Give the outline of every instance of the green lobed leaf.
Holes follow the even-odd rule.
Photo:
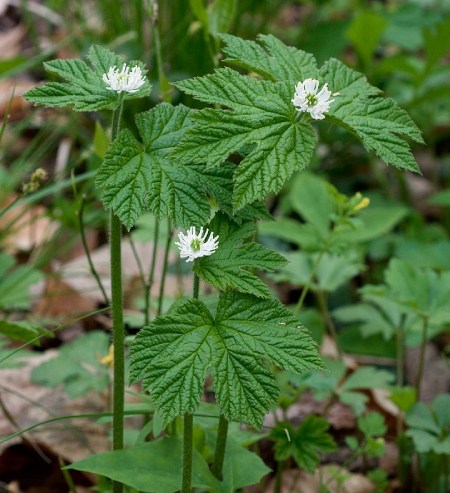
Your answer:
[[[205,102],[227,106],[230,110],[208,109],[194,113],[192,117],[193,125],[177,148],[175,155],[182,159],[194,162],[204,162],[209,166],[218,166],[233,153],[240,151],[245,144],[253,146],[237,168],[235,175],[234,208],[238,210],[247,204],[260,200],[269,193],[279,191],[287,179],[297,170],[305,168],[309,163],[316,145],[316,137],[312,127],[307,123],[295,120],[295,110],[291,102],[292,90],[286,83],[262,81],[243,76],[228,68],[215,70],[213,74],[177,83],[175,86]]]
[[[395,258],[391,260],[385,273],[385,279],[389,289],[388,297],[392,295],[395,300],[399,305],[404,307],[405,312],[419,315],[421,317],[428,317],[430,325],[443,326],[450,322],[450,309],[448,304],[448,300],[450,296],[450,272],[446,271],[438,273],[431,269],[423,268],[409,263],[400,259]]]
[[[295,285],[311,285],[312,290],[319,290],[327,292],[333,292],[342,285],[348,282],[360,272],[364,266],[361,261],[360,255],[354,250],[349,250],[343,254],[323,253],[325,254],[302,252],[303,251],[288,252],[285,256],[288,261],[287,265],[280,268],[279,271],[271,276],[276,282],[289,282]]]
[[[221,293],[215,317],[199,300],[190,300],[178,306],[164,317],[158,318],[139,332],[132,347],[130,372],[133,381],[142,380],[145,388],[150,391],[165,422],[169,422],[176,416],[194,412],[199,403],[206,374],[211,370],[216,398],[223,414],[228,420],[245,421],[257,427],[261,426],[264,415],[276,401],[278,390],[274,377],[265,361],[269,361],[279,367],[298,373],[321,366],[321,361],[314,343],[295,317],[277,300],[263,300],[231,291]]]
[[[337,94],[327,114],[329,118],[355,135],[368,150],[372,150],[385,162],[399,168],[420,172],[419,168],[405,139],[407,137],[418,143],[423,143],[421,133],[406,111],[399,107],[394,100],[380,97],[380,90],[370,85],[365,76],[349,68],[338,60],[330,59],[322,67],[320,71],[322,80],[327,81],[332,92]]]
[[[295,83],[308,77],[317,78],[318,70],[316,61],[313,55],[286,45],[272,35],[258,35],[259,44],[253,41],[248,40],[244,40],[238,37],[227,34],[222,34],[221,37],[225,44],[223,51],[226,56],[224,62],[241,67],[245,68],[251,72],[255,72],[267,78],[277,81],[289,81],[292,88]]]
[[[278,461],[284,461],[292,457],[300,468],[304,469],[313,473],[320,461],[319,453],[324,452],[328,452],[336,449],[336,445],[332,437],[327,431],[330,425],[326,419],[317,416],[311,415],[306,417],[296,430],[290,423],[279,423],[272,431],[270,437],[275,440],[275,456]]]
[[[224,49],[229,62],[257,73],[271,80],[260,80],[242,75],[227,68],[218,69],[213,74],[176,83],[179,89],[206,103],[222,106],[226,109],[203,109],[192,116],[193,125],[175,151],[175,155],[194,162],[205,162],[209,166],[217,166],[235,152],[243,157],[235,173],[234,208],[238,210],[247,204],[279,191],[288,178],[297,170],[303,170],[309,163],[316,145],[316,137],[307,114],[298,115],[292,103],[295,83],[309,77],[317,78],[321,84],[328,83],[334,98],[326,118],[355,135],[369,151],[373,151],[387,163],[400,168],[420,172],[406,139],[423,142],[420,131],[405,111],[392,100],[381,97],[379,89],[370,85],[365,76],[347,67],[340,61],[330,58],[318,72],[313,57],[282,43],[272,36],[259,36],[260,44],[223,34],[226,45]]]
[[[388,371],[369,366],[359,368],[350,375],[341,386],[341,389],[346,391],[355,389],[380,388],[388,388],[393,383],[394,375]]]
[[[64,79],[65,83],[55,82],[49,82],[40,87],[34,88],[27,92],[24,96],[27,100],[35,104],[49,106],[73,106],[75,111],[94,111],[103,109],[112,110],[116,109],[118,105],[118,94],[108,89],[101,76],[108,72],[109,68],[115,66],[119,69],[124,62],[123,58],[101,46],[95,45],[90,48],[87,58],[90,62],[90,65],[79,59],[54,60],[43,64],[48,72],[55,74]],[[124,93],[124,99],[132,99],[147,96],[150,92],[151,87],[148,81],[134,94]],[[145,74],[145,68],[141,62],[135,61],[129,63],[129,67],[140,66]]]
[[[423,143],[423,141],[415,125],[405,111],[399,107],[393,100],[380,98],[358,101],[354,99],[348,101],[340,97],[330,109],[329,117],[359,138],[367,149],[372,151],[385,162],[398,168],[421,173],[408,144],[403,138],[407,136],[418,142]]]
[[[395,335],[399,324],[399,320],[392,320],[389,316],[389,314],[368,303],[360,303],[336,308],[333,312],[333,317],[340,322],[347,323],[353,323],[360,322],[359,329],[363,337],[368,337],[375,334],[381,333],[386,341],[390,339]]]
[[[198,174],[182,163],[168,157],[168,153],[177,143],[185,130],[189,109],[183,106],[175,107],[165,102],[151,110],[137,115],[136,122],[143,144],[138,141],[129,130],[122,130],[107,151],[104,161],[97,174],[96,183],[102,190],[102,199],[106,208],[112,208],[126,227],[130,229],[144,212],[150,211],[159,218],[169,216],[175,225],[187,228],[193,225],[198,226],[205,224],[210,217],[210,207],[203,189],[202,180],[198,180]]]
[[[386,433],[387,429],[383,415],[377,412],[371,412],[367,414],[358,418],[358,427],[361,432],[367,437],[373,437],[382,436]]]
[[[208,227],[219,237],[219,247],[213,255],[201,258],[194,265],[194,271],[203,279],[214,286],[222,290],[230,288],[257,296],[267,298],[271,296],[269,289],[266,284],[259,279],[253,270],[258,269],[270,271],[280,268],[286,264],[286,259],[277,253],[262,245],[248,240],[255,234],[256,228],[254,222],[244,224],[240,227],[221,213],[218,213]]]

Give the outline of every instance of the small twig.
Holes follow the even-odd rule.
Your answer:
[[[4,415],[13,428],[20,431],[20,427],[10,412],[0,394],[0,409],[3,411]],[[28,438],[24,434],[22,437],[23,442],[31,446],[35,451],[46,463],[50,464],[51,460],[40,448],[37,444],[35,444],[33,440]]]
[[[78,212],[78,222],[79,228],[82,244],[89,266],[91,274],[93,275],[102,294],[106,306],[109,306],[110,302],[105,289],[102,283],[99,275],[93,263],[87,241],[85,232],[83,216],[85,203],[85,196],[84,193],[81,197],[80,206]]]
[[[324,292],[319,289],[316,293],[317,299],[319,303],[320,310],[325,320],[326,325],[335,343],[338,354],[340,359],[342,359],[343,355],[342,351],[339,344],[336,328],[332,319],[330,315],[327,303]]]

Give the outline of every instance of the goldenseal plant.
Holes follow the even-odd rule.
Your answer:
[[[83,60],[57,60],[43,64],[47,70],[63,78],[65,82],[50,82],[41,87],[30,90],[25,96],[31,102],[48,106],[72,106],[76,111],[113,110],[111,136],[113,143],[119,132],[123,104],[125,99],[142,97],[149,94],[151,88],[147,79],[144,75],[145,69],[141,62],[131,62],[129,66],[123,62],[121,57],[100,46],[92,46],[88,53],[89,66]],[[110,222],[111,307],[113,326],[113,351],[114,371],[113,394],[113,450],[122,450],[124,442],[123,438],[125,365],[124,330],[122,284],[121,240],[122,225],[114,210],[111,210]],[[113,484],[113,493],[122,493],[123,485],[116,480]],[[122,66],[121,72],[116,71],[116,66]]]
[[[308,167],[319,139],[316,125],[335,124],[352,133],[365,147],[387,163],[401,169],[420,171],[406,139],[422,142],[421,133],[405,111],[392,100],[384,98],[378,88],[371,86],[364,76],[332,58],[319,67],[313,55],[285,45],[273,36],[261,35],[257,42],[223,34],[225,62],[240,69],[218,68],[211,74],[175,83],[175,87],[210,107],[199,110],[163,103],[135,116],[135,129],[119,128],[122,105],[127,99],[148,96],[150,86],[141,62],[125,63],[123,59],[102,47],[92,47],[88,54],[89,65],[80,60],[56,60],[45,65],[50,72],[64,78],[65,82],[51,82],[28,92],[26,98],[35,103],[50,106],[72,105],[76,111],[113,110],[112,139],[95,179],[104,207],[111,212],[112,306],[114,333],[114,451],[115,463],[130,461],[130,449],[123,453],[123,332],[120,244],[122,225],[130,231],[143,213],[152,212],[157,222],[166,217],[180,232],[177,244],[181,257],[192,263],[194,281],[193,298],[181,300],[164,314],[149,321],[136,335],[130,354],[130,382],[140,382],[154,402],[155,421],[164,428],[179,416],[184,419],[182,447],[175,425],[166,428],[172,435],[144,445],[160,454],[182,452],[182,475],[178,466],[170,468],[160,484],[143,485],[131,484],[135,489],[169,492],[179,490],[186,493],[193,487],[221,491],[237,477],[225,451],[241,446],[227,439],[228,423],[234,421],[261,428],[266,414],[276,406],[279,390],[275,374],[280,368],[297,374],[323,366],[317,347],[294,313],[280,302],[257,273],[276,271],[288,263],[284,257],[255,241],[257,219],[270,217],[263,200],[281,189],[293,173]],[[212,386],[220,413],[217,424],[214,458],[211,468],[193,448],[193,427],[207,377],[212,377]],[[103,474],[115,479],[114,492],[120,491],[118,484],[123,476],[102,466],[111,456],[89,458],[73,467]],[[214,289],[218,300],[213,306],[201,296],[200,281]],[[145,468],[154,467],[149,457]],[[195,463],[198,474],[191,474]],[[236,489],[252,483],[243,482]]]

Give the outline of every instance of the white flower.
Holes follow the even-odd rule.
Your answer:
[[[118,93],[124,92],[133,93],[137,92],[145,83],[147,79],[143,75],[140,67],[136,66],[131,68],[124,63],[120,72],[116,67],[110,67],[108,73],[103,74],[102,79],[107,86],[108,90],[116,91]]]
[[[213,231],[211,234],[207,228],[204,232],[203,226],[197,235],[195,226],[191,226],[185,235],[181,231],[178,235],[180,241],[175,243],[180,248],[180,258],[187,258],[186,262],[193,261],[197,258],[210,255],[214,253],[218,247],[219,236],[214,237]]]
[[[297,83],[294,96],[292,102],[298,111],[310,113],[311,117],[315,119],[324,119],[324,113],[328,111],[330,106],[334,99],[330,100],[331,92],[328,88],[327,82],[318,93],[319,81],[315,79],[308,78],[305,81]]]

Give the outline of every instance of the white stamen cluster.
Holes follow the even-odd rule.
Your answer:
[[[217,250],[218,246],[219,236],[214,237],[213,231],[210,233],[208,229],[200,228],[200,229],[197,235],[196,228],[192,225],[185,235],[181,232],[177,235],[180,241],[175,243],[180,250],[180,258],[187,258],[186,262],[193,261],[197,258],[212,255]]]
[[[108,73],[103,74],[102,79],[107,86],[108,90],[116,91],[118,93],[124,92],[131,93],[137,92],[145,83],[146,79],[142,72],[141,68],[137,66],[131,68],[124,63],[122,68],[120,71],[115,67],[110,67]]]
[[[328,84],[326,82],[320,91],[318,91],[319,85],[319,80],[309,78],[302,82],[298,82],[295,89],[295,93],[292,102],[299,112],[307,112],[315,119],[324,119],[324,113],[328,111],[334,99],[330,99],[331,93],[328,88]]]

